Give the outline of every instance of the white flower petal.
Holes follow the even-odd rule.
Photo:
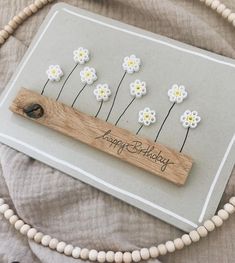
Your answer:
[[[182,103],[183,101],[187,96],[187,92],[185,91],[185,87],[182,85],[173,84],[171,88],[168,90],[167,94],[169,98],[170,102],[177,103]]]
[[[186,110],[180,118],[180,122],[182,123],[183,127],[187,128],[191,127],[189,128],[196,128],[201,119],[199,115],[198,117],[198,113],[199,112],[195,111]]]
[[[131,55],[131,56],[124,57],[124,58],[122,66],[125,71],[130,74],[134,74],[132,73],[139,71],[140,65],[141,62],[139,58],[138,59],[135,55]]]

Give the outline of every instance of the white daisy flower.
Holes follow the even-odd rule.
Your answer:
[[[198,112],[196,111],[194,111],[186,110],[180,118],[180,120],[184,128],[196,128],[198,124],[201,120],[200,116],[198,116]]]
[[[123,65],[122,63],[123,68],[127,73],[132,74],[135,72],[138,72],[140,68],[141,60],[134,55],[129,56],[128,58],[128,56],[124,58]]]
[[[142,81],[138,79],[136,80],[130,84],[130,94],[135,97],[138,98],[140,98],[145,95],[147,91],[146,88],[146,82]]]
[[[139,111],[139,117],[138,122],[146,126],[150,126],[149,125],[156,122],[156,114],[154,110],[152,110],[148,107],[144,108],[144,110]]]
[[[80,73],[82,83],[85,83],[90,85],[97,80],[96,70],[93,68],[89,67],[85,67]]]
[[[94,90],[94,94],[96,97],[97,101],[106,101],[108,100],[110,95],[111,95],[111,90],[109,88],[108,84],[98,84]]]
[[[74,59],[75,63],[79,64],[83,64],[89,61],[90,57],[89,58],[89,53],[88,49],[82,48],[84,47],[79,47],[78,49],[73,51]]]
[[[63,72],[59,65],[50,65],[48,70],[46,72],[47,75],[49,80],[52,81],[60,81],[61,77],[63,76]]]
[[[169,100],[174,103],[179,103],[183,102],[183,101],[187,96],[188,95],[186,89],[185,91],[185,87],[182,85],[180,85],[174,84],[168,91]]]

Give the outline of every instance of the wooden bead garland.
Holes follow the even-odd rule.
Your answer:
[[[17,16],[13,17],[5,27],[0,32],[0,45],[2,45],[14,32],[18,27],[20,25],[28,18],[38,11],[46,5],[53,2],[55,0],[35,0],[33,4],[31,4],[23,9]],[[209,7],[213,10],[214,10],[235,27],[235,13],[234,13],[222,3],[218,0],[198,0],[201,2],[205,3],[205,5]]]
[[[31,4],[23,9],[18,15],[12,18],[9,22],[0,32],[0,45],[4,44],[4,43],[14,32],[18,27],[20,25],[28,18],[31,16],[44,6],[54,1],[55,0],[35,0],[33,4]]]
[[[168,241],[164,244],[160,244],[156,247],[144,248],[130,252],[116,252],[111,251],[105,252],[106,251],[89,250],[86,248],[75,247],[62,241],[59,242],[57,239],[39,232],[34,228],[27,224],[16,215],[15,215],[13,210],[9,208],[9,205],[5,204],[3,199],[0,197],[0,214],[4,214],[4,217],[12,224],[14,224],[16,230],[17,230],[23,235],[27,235],[28,239],[34,240],[35,242],[65,255],[75,258],[80,258],[84,260],[97,261],[100,263],[106,262],[111,263],[113,262],[118,263],[124,262],[125,263],[138,262],[152,258],[156,258],[160,255],[163,255],[182,249],[185,245],[188,246],[192,244],[192,242],[198,242],[201,237],[205,237],[217,227],[220,227],[223,223],[223,221],[228,219],[229,215],[235,213],[235,197],[231,197],[228,203],[224,205],[224,209],[220,209],[217,214],[218,215],[213,216],[211,220],[206,220],[203,225],[192,231],[188,234],[184,234],[181,238],[178,238],[173,241]]]
[[[198,242],[201,237],[205,237],[217,227],[220,227],[223,223],[223,221],[228,219],[229,215],[235,212],[235,197],[231,197],[228,203],[224,205],[224,209],[220,209],[217,214],[218,215],[213,216],[211,220],[206,220],[203,225],[192,231],[188,234],[184,234],[181,238],[177,238],[173,241],[168,241],[164,244],[160,244],[149,248],[143,248],[139,250],[135,250],[132,252],[119,252],[107,251],[109,252],[102,251],[98,251],[94,249],[90,250],[73,246],[50,236],[37,231],[35,228],[32,228],[17,216],[12,209],[9,208],[9,205],[5,204],[3,199],[0,197],[0,214],[4,214],[5,218],[12,224],[14,224],[15,228],[23,235],[27,235],[28,239],[34,240],[35,242],[65,255],[70,256],[76,259],[80,258],[84,260],[97,261],[101,263],[107,262],[124,263],[138,262],[152,258],[156,258],[160,255],[164,255],[181,249],[185,246],[189,246],[194,242]]]
[[[229,23],[231,23],[235,28],[235,13],[234,13],[229,9],[222,3],[218,0],[199,0],[199,1],[204,3],[207,6],[211,8],[211,9],[215,11],[219,14],[225,19],[227,19]]]
[[[203,225],[198,227],[196,230],[192,230],[189,234],[184,234],[181,238],[177,238],[172,241],[170,240],[163,244],[159,244],[157,247],[153,246],[149,248],[144,248],[130,252],[124,252],[119,251],[115,252],[111,251],[98,251],[94,249],[91,249],[75,247],[71,244],[67,244],[64,242],[50,236],[37,231],[36,229],[27,224],[16,215],[15,215],[13,210],[9,208],[9,205],[5,204],[3,199],[0,197],[0,214],[4,214],[5,218],[12,224],[14,224],[15,228],[23,235],[27,235],[28,239],[34,240],[35,242],[65,255],[75,258],[75,259],[80,258],[84,260],[88,259],[93,262],[96,261],[100,263],[108,262],[109,263],[123,263],[139,262],[143,260],[147,260],[156,258],[160,255],[164,255],[168,253],[172,253],[176,250],[181,250],[184,246],[188,246],[195,242],[198,242],[202,238],[207,236],[209,232],[211,232],[222,225],[224,220],[228,219],[229,215],[235,212],[235,197],[231,197],[228,203],[224,205],[224,209],[220,209],[217,214],[210,219],[212,220],[206,220]]]
[[[161,244],[156,247],[144,248],[130,252],[119,252],[108,251],[107,253],[103,251],[89,250],[86,248],[73,247],[71,244],[67,244],[63,241],[59,242],[57,239],[39,232],[34,228],[32,228],[17,216],[12,209],[9,209],[9,205],[5,204],[4,200],[0,197],[0,214],[4,214],[4,216],[21,234],[26,235],[29,239],[33,240],[37,243],[41,244],[66,255],[71,256],[76,259],[80,258],[84,260],[97,261],[101,263],[106,262],[125,263],[138,262],[142,260],[147,260],[150,258],[156,258],[160,255],[164,255],[168,252],[173,252],[191,244],[200,240],[200,237],[206,237],[209,232],[213,231],[216,227],[220,227],[224,221],[228,219],[230,214],[235,213],[235,196],[230,198],[229,203],[224,205],[224,209],[220,209],[217,214],[210,220],[205,221],[203,226],[199,226],[196,230],[191,231],[189,234],[185,234],[180,238],[178,238],[173,241],[167,241],[165,244]],[[24,21],[32,15],[40,10],[44,6],[54,1],[55,0],[35,0],[33,4],[31,4],[22,10],[18,15],[14,16],[4,28],[0,32],[0,45],[4,44],[5,42]],[[222,16],[225,19],[235,27],[235,14],[228,8],[218,0],[199,0]]]

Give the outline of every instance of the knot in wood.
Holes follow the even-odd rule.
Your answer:
[[[44,115],[44,111],[43,107],[39,104],[34,103],[36,104],[31,104],[27,106],[23,109],[23,111],[28,117],[36,119],[40,118]]]

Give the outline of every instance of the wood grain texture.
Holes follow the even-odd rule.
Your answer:
[[[158,143],[155,143],[145,138],[136,135],[126,130],[104,121],[76,110],[59,102],[38,94],[36,92],[22,88],[17,95],[10,107],[11,111],[45,126],[82,142],[138,167],[161,177],[178,185],[183,185],[185,182],[192,167],[192,159],[185,155]],[[44,111],[43,116],[38,109],[40,104]],[[33,109],[35,109],[35,114],[31,114]],[[26,110],[31,111],[26,113]]]

